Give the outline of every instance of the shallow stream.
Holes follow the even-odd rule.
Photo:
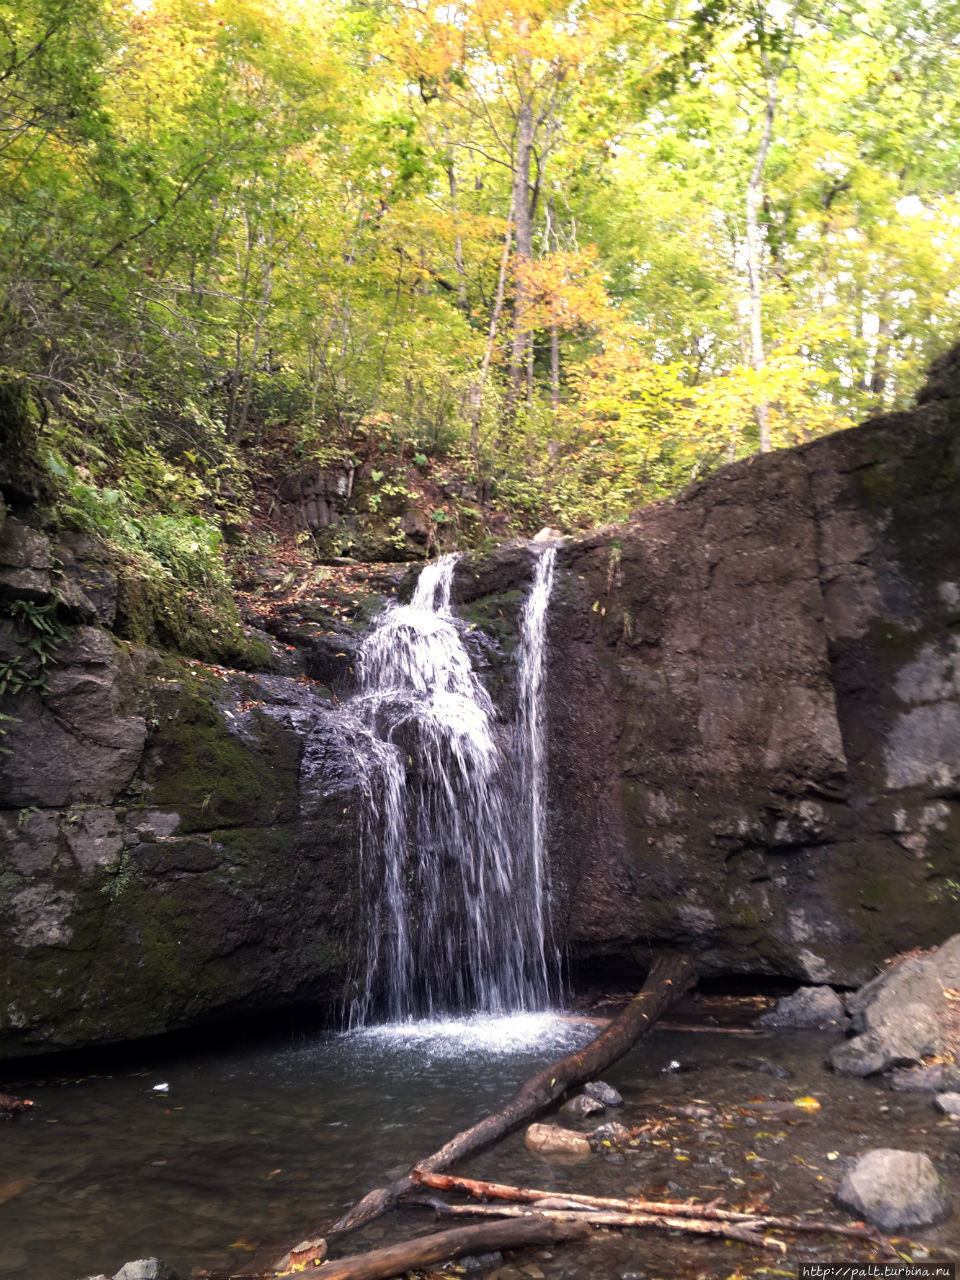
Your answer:
[[[223,1275],[263,1266],[381,1180],[402,1170],[507,1097],[530,1072],[593,1037],[595,1026],[543,1017],[392,1034],[354,1033],[171,1057],[168,1051],[143,1049],[141,1067],[56,1081],[18,1081],[37,1104],[33,1113],[0,1126],[0,1273],[11,1280],[76,1280],[91,1273],[112,1274],[127,1259],[158,1255],[187,1275],[201,1268]],[[761,1202],[774,1214],[831,1213],[830,1196],[847,1160],[876,1145],[927,1151],[946,1175],[960,1209],[960,1125],[942,1119],[926,1095],[890,1092],[882,1084],[835,1077],[822,1066],[831,1037],[812,1033],[756,1033],[733,1027],[687,1029],[659,1026],[605,1077],[624,1094],[625,1105],[605,1116],[642,1131],[625,1152],[575,1159],[532,1155],[518,1133],[463,1167],[469,1176],[594,1194],[721,1198],[730,1206]],[[790,1247],[786,1259],[736,1243],[704,1241],[667,1233],[634,1232],[515,1256],[476,1274],[501,1280],[569,1280],[796,1275],[797,1261],[869,1258],[859,1247],[813,1235]],[[345,1252],[431,1229],[432,1216],[402,1210],[347,1241]],[[914,1235],[935,1257],[960,1258],[960,1219]],[[813,1098],[820,1108],[783,1107],[797,1098]],[[564,1121],[587,1132],[600,1121]]]

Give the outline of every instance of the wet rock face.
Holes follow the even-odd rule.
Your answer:
[[[50,695],[19,700],[5,740],[11,745],[0,778],[0,1057],[154,1034],[242,1011],[266,1011],[288,1003],[331,1003],[342,995],[356,885],[349,777],[339,781],[329,769],[319,785],[310,745],[333,705],[299,682],[272,676],[223,675],[119,643],[101,629],[77,628],[51,677]]]
[[[802,447],[733,465],[669,503],[643,510],[629,527],[587,535],[563,548],[551,624],[551,799],[553,851],[566,894],[567,937],[580,960],[630,968],[664,945],[694,950],[703,971],[782,974],[813,984],[859,985],[883,959],[909,947],[937,943],[954,931],[960,890],[960,539],[960,377],[954,360],[920,407]]]
[[[42,698],[35,693],[18,701],[15,718],[8,725],[3,745],[8,749],[3,768],[2,802],[12,807],[44,809],[71,804],[107,803],[132,780],[146,742],[147,728],[143,715],[123,713],[121,687],[124,673],[131,674],[136,661],[104,631],[91,627],[78,627],[58,652],[58,661],[49,678],[49,692]]]

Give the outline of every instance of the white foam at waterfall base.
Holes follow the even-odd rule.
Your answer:
[[[480,1056],[487,1059],[506,1058],[536,1050],[561,1055],[583,1045],[593,1038],[597,1029],[594,1025],[571,1019],[556,1010],[492,1016],[478,1013],[456,1018],[395,1022],[358,1028],[343,1034],[345,1039],[400,1051],[414,1051],[425,1059],[456,1059]]]

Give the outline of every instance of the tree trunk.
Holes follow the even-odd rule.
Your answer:
[[[512,412],[520,398],[525,379],[527,349],[530,341],[530,334],[526,326],[526,301],[522,275],[523,267],[532,259],[533,233],[530,198],[530,177],[534,135],[533,104],[526,98],[519,108],[512,199],[516,255],[519,273],[514,287],[514,322],[508,378],[508,406]]]
[[[487,340],[480,370],[470,392],[471,450],[475,461],[479,464],[479,428],[482,415],[483,396],[493,352],[505,295],[506,277],[513,231],[513,209],[511,205],[504,238],[495,296],[489,320]]]
[[[550,378],[551,400],[552,407],[555,414],[559,411],[560,403],[560,363],[559,340],[559,329],[554,316],[550,331]]]
[[[891,341],[891,322],[888,314],[881,314],[879,318],[876,347],[868,388],[870,393],[881,400],[886,392],[889,378],[889,368]],[[885,291],[881,298],[881,306],[885,308],[889,306],[889,294]]]
[[[242,263],[238,263],[238,271],[240,283],[235,334],[235,346],[233,368],[231,372],[230,390],[226,426],[226,436],[231,443],[235,441],[239,395],[242,377],[243,357],[243,341],[245,333],[247,316],[247,299],[250,280],[253,250],[252,236],[249,218],[246,209],[242,214],[245,233],[245,243]]]
[[[764,368],[762,266],[762,241],[759,227],[758,214],[762,199],[762,179],[770,144],[777,105],[778,84],[777,76],[769,72],[768,66],[763,128],[753,167],[747,185],[745,205],[746,209],[747,253],[749,292],[749,339],[751,368],[758,373]],[[753,411],[758,426],[761,452],[768,452],[771,446],[768,406],[765,398],[761,397],[754,405]]]
[[[624,1055],[644,1032],[696,982],[693,960],[684,955],[656,958],[641,990],[611,1024],[589,1044],[530,1077],[504,1107],[460,1133],[438,1151],[418,1162],[413,1169],[439,1172],[496,1141],[554,1104],[570,1088],[596,1077]],[[355,1229],[389,1209],[398,1199],[416,1186],[413,1172],[368,1194],[323,1234],[341,1234]]]
[[[457,273],[457,290],[458,304],[463,314],[468,315],[470,310],[467,291],[462,237],[459,222],[458,193],[454,152],[448,141],[447,150],[447,167],[450,205],[455,227],[454,261]]]
[[[261,349],[263,334],[272,298],[273,278],[273,231],[269,228],[265,236],[261,232],[261,248],[264,252],[262,269],[261,288],[245,390],[236,430],[237,437],[241,436],[246,429],[253,392],[254,380]]]

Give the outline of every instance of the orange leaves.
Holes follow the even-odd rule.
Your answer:
[[[523,322],[526,327],[533,330],[556,327],[567,331],[601,326],[610,317],[611,307],[602,278],[597,267],[597,250],[589,245],[585,250],[576,252],[560,251],[538,260],[514,259],[514,275],[523,304]]]

